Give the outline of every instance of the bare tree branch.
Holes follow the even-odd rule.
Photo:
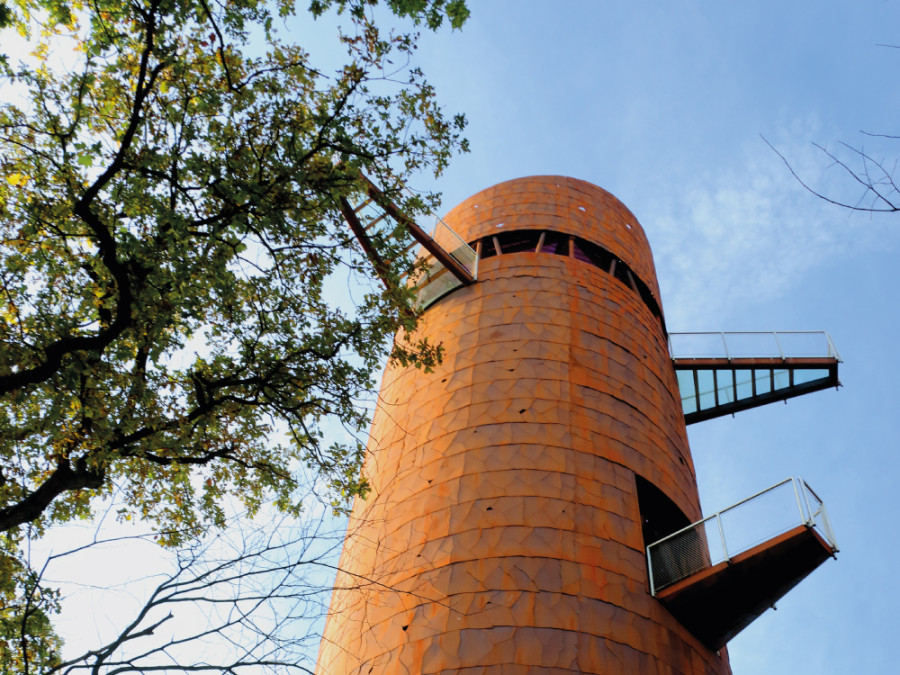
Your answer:
[[[858,159],[861,165],[859,169],[853,168],[850,164],[819,144],[813,143],[831,162],[832,166],[839,167],[843,173],[862,188],[862,193],[855,203],[833,197],[813,187],[799,175],[787,158],[761,134],[762,139],[782,161],[799,184],[812,194],[826,202],[854,211],[876,213],[894,213],[900,211],[900,191],[894,177],[894,170],[886,167],[883,162],[874,158],[862,150],[841,142],[843,147]]]

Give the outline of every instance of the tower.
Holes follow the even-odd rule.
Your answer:
[[[836,355],[722,356],[704,354],[672,359],[650,247],[636,218],[614,196],[586,182],[556,175],[513,180],[482,191],[453,209],[443,221],[476,251],[477,281],[457,274],[463,286],[439,282],[453,270],[433,251],[438,260],[428,281],[442,293],[421,292],[428,303],[419,331],[444,347],[443,361],[432,373],[394,367],[385,373],[371,432],[366,470],[373,493],[354,505],[318,663],[321,675],[352,673],[516,674],[535,673],[730,673],[723,644],[835,550],[823,508],[812,513],[805,483],[792,482],[801,516],[799,526],[718,560],[711,535],[723,520],[703,521],[685,423],[836,384]]]

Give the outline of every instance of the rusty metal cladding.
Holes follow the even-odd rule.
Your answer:
[[[657,486],[692,522],[701,516],[678,390],[663,328],[634,289],[599,268],[564,255],[524,252],[482,259],[478,282],[448,295],[425,312],[420,332],[444,345],[444,361],[431,373],[394,367],[385,373],[371,433],[366,469],[373,491],[354,505],[318,663],[319,675],[388,674],[494,675],[600,673],[730,673],[727,654],[708,651],[650,593],[635,475]],[[570,178],[543,175],[506,182],[470,197],[444,219],[467,241],[514,229],[538,229],[576,235],[611,250],[659,298],[651,251],[639,222],[616,198],[596,186]]]

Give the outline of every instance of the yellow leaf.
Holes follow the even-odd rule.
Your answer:
[[[8,175],[6,180],[10,185],[15,186],[24,186],[28,181],[30,177],[26,175],[19,173],[13,173]]]

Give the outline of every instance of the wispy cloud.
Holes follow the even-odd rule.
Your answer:
[[[653,246],[669,324],[674,331],[719,326],[729,307],[739,307],[750,302],[771,302],[785,296],[806,273],[837,258],[879,248],[900,245],[900,217],[875,217],[868,214],[853,214],[823,202],[801,187],[775,152],[762,139],[746,145],[729,165],[708,168],[679,183],[680,192],[661,195],[641,212]],[[812,119],[789,124],[768,139],[790,162],[796,173],[814,182],[825,193],[836,194],[847,189],[846,177],[829,167],[827,157],[810,143],[826,135]]]

